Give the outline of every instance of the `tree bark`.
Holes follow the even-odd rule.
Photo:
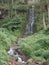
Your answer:
[[[2,2],[2,6],[4,4],[3,0],[1,0]]]
[[[43,11],[43,25],[44,29],[46,29],[46,25],[45,18],[45,13]]]
[[[48,24],[49,22],[49,4],[48,6]]]
[[[24,0],[24,1],[27,5],[28,1],[28,0]]]
[[[13,0],[12,0],[12,4],[13,4]]]

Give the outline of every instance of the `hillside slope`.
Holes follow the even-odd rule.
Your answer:
[[[40,60],[45,61],[43,60],[48,60],[49,58],[49,39],[48,28],[47,30],[43,31],[45,30],[39,31],[41,32],[36,33],[33,35],[29,36],[25,38],[21,38],[18,43],[19,43],[21,49],[28,57],[32,57],[33,59]]]

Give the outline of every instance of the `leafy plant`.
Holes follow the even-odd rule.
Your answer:
[[[13,45],[16,41],[16,37],[14,35],[10,34],[10,32],[6,29],[4,28],[0,28],[0,65],[3,65],[7,63],[9,59],[9,57],[6,50],[11,46],[12,43]]]
[[[47,35],[43,33],[44,31],[43,30],[39,32],[34,34],[34,35],[24,38],[19,40],[19,44],[22,51],[25,52],[28,57],[32,57],[33,59],[42,60],[40,61],[48,60],[49,58],[49,50],[48,52],[49,48],[49,35]]]
[[[5,49],[0,49],[0,64],[2,65],[7,64],[7,63],[9,59],[9,57]]]

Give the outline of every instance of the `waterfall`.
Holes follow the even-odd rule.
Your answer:
[[[25,33],[26,35],[31,34],[34,32],[33,28],[35,20],[34,22],[34,5],[32,5],[32,6],[29,10],[28,17],[28,21],[26,25]]]

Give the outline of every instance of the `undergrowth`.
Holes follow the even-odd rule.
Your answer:
[[[9,59],[9,55],[7,54],[7,50],[10,46],[16,42],[16,37],[14,35],[10,34],[10,33],[7,29],[1,28],[0,29],[0,65],[2,65],[6,64]]]
[[[32,35],[22,39],[22,37],[19,41],[19,44],[21,49],[27,56],[37,60],[46,61],[44,60],[49,60],[49,33],[48,36],[46,31],[48,30],[43,30],[39,32],[34,34],[35,35]]]

